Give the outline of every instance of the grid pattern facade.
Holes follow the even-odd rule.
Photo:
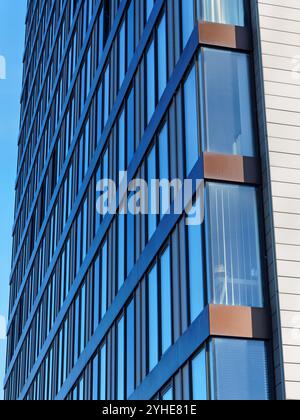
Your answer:
[[[7,354],[6,399],[102,399],[269,399],[273,397],[271,335],[268,327],[269,307],[268,274],[265,259],[262,195],[252,49],[251,16],[248,1],[112,0],[33,0],[28,2],[16,194]],[[100,216],[97,212],[97,182],[102,178],[110,178],[118,184],[119,171],[128,171],[128,179],[205,179],[205,223],[201,226],[187,226],[188,214],[172,214],[125,216],[121,214]]]

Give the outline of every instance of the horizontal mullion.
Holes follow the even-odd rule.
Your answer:
[[[131,165],[128,171],[128,180],[136,174],[136,169],[140,166],[146,154],[149,145],[153,139],[165,114],[184,75],[187,70],[199,44],[198,35],[198,31],[194,30],[190,40],[176,67],[158,107],[144,135],[139,148],[134,157]],[[107,215],[89,251],[86,259],[81,269],[78,277],[75,281],[65,303],[60,311],[64,313],[58,316],[64,317],[71,302],[71,296],[75,296],[89,266],[95,255],[96,251],[103,240],[112,221],[112,215]],[[30,318],[34,316],[52,273],[59,255],[62,247],[65,242],[71,226],[71,218],[75,217],[78,207],[72,209],[72,214],[69,220],[58,250],[56,252],[52,263],[42,287],[39,293]],[[31,323],[28,321],[21,339],[18,344],[17,349],[11,362],[6,377],[5,384],[8,379],[14,364],[16,361],[17,355],[25,338]],[[88,172],[91,176],[94,172],[99,158],[108,138],[110,131],[103,134],[102,141],[97,150],[97,156],[93,159],[94,163],[92,168],[90,168]],[[81,203],[85,190],[83,187],[81,190],[81,196],[77,198],[76,202]],[[203,160],[200,157],[198,165],[203,168]],[[164,0],[157,0],[156,4],[162,6]],[[89,180],[85,179],[84,184],[85,189],[90,181]],[[176,215],[172,215],[175,225],[177,221]],[[197,164],[195,173],[199,173]],[[155,234],[152,241],[158,237]],[[149,30],[149,37],[153,31]],[[200,171],[203,179],[203,170]]]

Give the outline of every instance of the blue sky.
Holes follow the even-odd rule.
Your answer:
[[[0,80],[0,196],[1,204],[0,209],[1,213],[0,222],[0,316],[7,318],[8,306],[8,282],[10,273],[11,257],[11,235],[13,220],[14,198],[14,187],[16,175],[17,143],[19,124],[19,116],[22,70],[22,60],[24,45],[25,25],[24,27],[27,0],[0,0],[0,56],[4,56],[6,63],[6,80]],[[3,383],[5,363],[5,352],[6,342],[1,339],[1,318],[0,321],[0,399],[3,399]]]

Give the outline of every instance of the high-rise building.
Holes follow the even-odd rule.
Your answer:
[[[300,4],[298,0],[28,0],[16,194],[5,388],[5,399],[181,400],[224,399],[300,399],[300,214],[300,57]],[[205,179],[204,224],[188,225],[189,213],[175,214],[160,207],[160,214],[99,214],[97,183],[106,177],[118,184],[120,171],[127,171],[128,181],[138,178],[148,181],[155,179]]]

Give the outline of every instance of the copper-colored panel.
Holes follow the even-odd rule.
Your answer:
[[[211,153],[205,152],[203,157],[204,161],[204,173],[205,179],[240,183],[259,184],[260,182],[260,170],[259,161],[255,158],[249,158],[241,156],[227,155]]]
[[[251,44],[249,32],[248,28],[238,27],[234,26],[207,22],[199,22],[199,43],[206,45],[214,46],[251,51]]]
[[[265,309],[261,309],[242,307],[236,307],[217,305],[210,305],[210,330],[211,336],[228,337],[254,339],[264,339],[266,340],[270,338],[271,334],[267,312]]]

